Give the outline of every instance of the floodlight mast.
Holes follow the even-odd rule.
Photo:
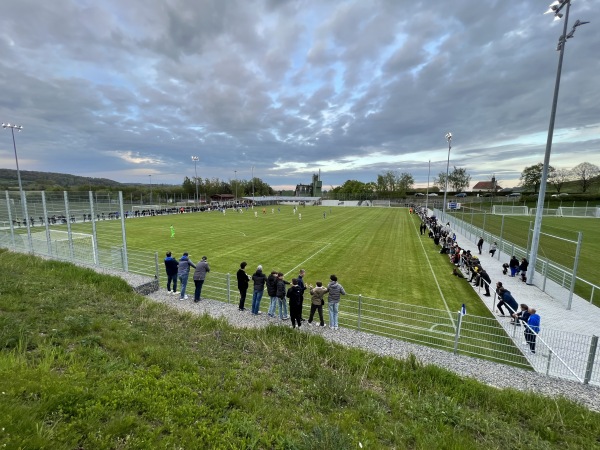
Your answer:
[[[448,187],[449,169],[449,162],[451,147],[452,138],[452,134],[453,133],[449,132],[445,135],[445,137],[448,143],[448,152],[447,167],[445,183],[442,214],[442,219],[445,223],[446,221],[446,203]]]
[[[562,34],[559,38],[557,49],[559,55],[550,120],[548,131],[546,147],[536,209],[536,213],[532,237],[531,250],[529,257],[529,263],[527,275],[527,284],[532,285],[534,281],[541,229],[543,208],[545,197],[554,129],[563,60],[566,41],[574,36],[575,29],[579,26],[590,22],[582,22],[577,20],[569,34],[567,34],[568,21],[571,3],[572,0],[557,0],[550,5],[549,9],[545,14],[552,13],[556,16],[554,20],[559,20],[563,17],[562,10],[565,9],[563,30]],[[567,309],[571,308],[570,300]]]
[[[18,157],[17,153],[16,142],[14,134],[15,129],[19,132],[23,130],[23,126],[7,123],[2,123],[2,127],[5,129],[10,129],[12,134],[13,146],[15,158],[17,175],[18,180],[19,192],[20,193],[23,217],[27,229],[28,241],[31,253],[33,250],[33,244],[31,235],[30,222],[29,214],[28,213],[26,200],[23,188],[22,183],[18,161]]]
[[[197,167],[197,163],[199,160],[200,159],[196,156],[192,156],[191,158],[194,162],[195,172],[195,180],[196,200],[196,207],[200,206],[199,205],[198,190],[198,184]]]

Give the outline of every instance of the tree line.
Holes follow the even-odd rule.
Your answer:
[[[583,162],[572,168],[555,168],[549,164],[548,170],[547,183],[552,185],[559,194],[566,184],[575,185],[579,187],[582,193],[586,193],[592,184],[597,181],[600,174],[600,168],[596,165],[587,162]],[[541,183],[543,172],[543,163],[539,163],[534,165],[526,167],[523,171],[520,178],[520,185],[528,189],[533,189],[536,194],[538,191]]]

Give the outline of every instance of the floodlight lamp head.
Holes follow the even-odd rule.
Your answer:
[[[450,141],[452,138],[452,134],[453,133],[449,132],[445,135],[446,140]]]
[[[561,13],[557,13],[555,16],[554,21],[556,21],[560,20],[563,16],[563,14]]]

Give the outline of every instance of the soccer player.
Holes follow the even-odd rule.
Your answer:
[[[175,229],[173,225],[171,225],[170,228],[171,238],[174,238],[175,236]]]

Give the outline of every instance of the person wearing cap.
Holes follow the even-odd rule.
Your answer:
[[[202,289],[207,273],[210,272],[210,268],[206,256],[203,256],[200,262],[197,263],[193,277],[194,283],[195,285],[194,302],[199,302],[201,298],[201,293]]]
[[[178,268],[178,277],[181,286],[180,291],[180,300],[184,300],[188,298],[186,294],[186,288],[191,267],[196,268],[189,258],[188,252],[184,252],[182,257],[180,258]]]

